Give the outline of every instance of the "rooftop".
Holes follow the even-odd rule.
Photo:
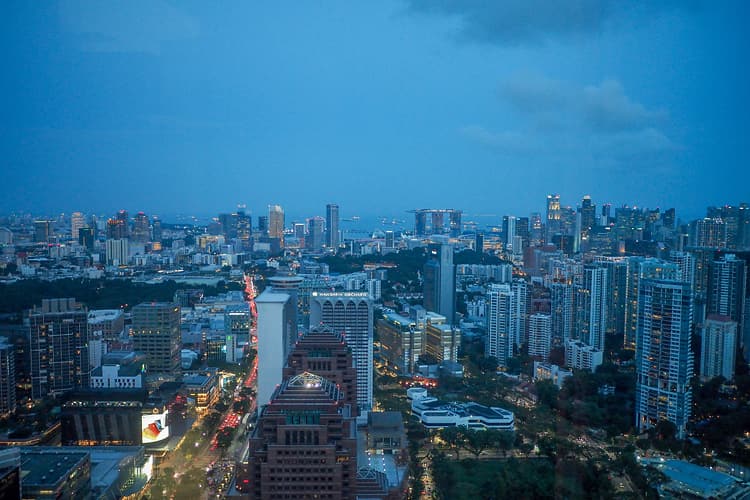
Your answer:
[[[23,449],[21,457],[21,471],[24,485],[29,486],[42,487],[49,486],[51,489],[66,477],[70,470],[83,461],[87,459],[88,455],[87,451],[74,452],[70,451],[54,451],[46,449],[42,450]]]

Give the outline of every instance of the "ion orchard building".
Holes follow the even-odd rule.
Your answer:
[[[425,388],[415,387],[407,390],[407,399],[411,401],[412,413],[419,418],[422,424],[428,428],[463,427],[470,429],[483,430],[491,429],[507,431],[514,431],[514,413],[498,407],[489,407],[473,402],[466,403],[456,402],[443,402],[434,397],[430,397]]]

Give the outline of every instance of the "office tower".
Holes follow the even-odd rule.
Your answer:
[[[462,210],[449,210],[449,233],[450,237],[457,237],[461,235],[462,229]]]
[[[515,216],[504,216],[502,226],[503,229],[504,247],[506,250],[513,249],[513,241],[516,234],[516,224],[517,220]]]
[[[357,370],[357,401],[360,415],[364,414],[372,408],[373,386],[373,306],[372,301],[366,292],[312,292],[310,318],[310,328],[317,328],[323,327],[331,329],[335,333],[342,333],[345,341],[351,350]]]
[[[603,352],[593,346],[587,344],[582,341],[573,339],[568,339],[565,343],[565,364],[568,368],[572,368],[582,370],[588,370],[592,372],[596,371],[597,367],[603,363]]]
[[[639,286],[641,279],[646,278],[652,278],[678,280],[679,271],[677,264],[663,261],[659,259],[638,257],[627,257],[628,271],[625,311],[625,324],[624,347],[628,349],[635,349],[636,333],[638,321],[638,308]]]
[[[520,237],[522,244],[522,248],[513,250],[519,250],[524,249],[529,247],[531,243],[530,222],[528,217],[519,217],[516,222],[516,227],[515,232],[517,237]]]
[[[128,264],[129,260],[129,239],[107,239],[105,242],[105,248],[106,264],[109,266],[123,266]]]
[[[678,438],[684,439],[691,410],[692,392],[690,384],[693,373],[693,356],[690,346],[692,327],[692,295],[689,284],[673,280],[641,277],[638,289],[638,306],[635,361],[636,371],[636,424],[640,433],[652,427],[662,420],[670,421],[676,426]]]
[[[14,413],[16,409],[16,388],[15,349],[14,345],[8,341],[7,337],[0,337],[0,417],[4,418]]]
[[[226,345],[226,361],[230,363],[239,363],[242,358],[242,346],[250,343],[251,313],[248,305],[244,304],[230,305],[226,306],[224,314],[224,322]]]
[[[88,250],[93,250],[94,244],[94,230],[89,227],[81,227],[78,231],[78,238],[77,240],[80,245],[84,247]]]
[[[533,247],[542,246],[545,241],[544,226],[542,220],[541,213],[535,212],[530,214],[530,221],[529,225],[530,229],[530,246]]]
[[[180,306],[174,303],[158,302],[144,302],[132,308],[132,321],[133,349],[146,355],[149,361],[149,371],[154,374],[177,377],[181,374],[180,356],[181,352]]]
[[[733,254],[727,254],[710,263],[706,305],[706,313],[726,316],[738,324],[738,330],[746,358],[750,360],[750,354],[746,340],[741,338],[745,327],[746,266],[745,261],[738,258]]]
[[[726,316],[709,314],[702,327],[702,333],[700,375],[704,381],[715,377],[722,376],[729,382],[734,378],[735,372],[737,337],[738,330],[737,323]]]
[[[150,224],[149,217],[142,211],[137,213],[134,219],[133,229],[131,237],[133,241],[140,243],[145,243],[150,241]]]
[[[424,266],[423,273],[423,306],[429,311],[436,312],[446,317],[451,324],[455,321],[454,315],[455,307],[455,269],[453,263],[453,246],[445,244],[431,244],[428,248],[428,259]]]
[[[545,242],[550,243],[552,240],[552,236],[556,234],[560,231],[561,223],[560,196],[559,194],[547,195],[546,210],[546,218],[545,222],[546,226]]]
[[[84,215],[80,212],[73,212],[71,215],[71,239],[74,241],[78,241],[79,235],[79,230],[86,226],[85,219]]]
[[[40,307],[35,307],[28,312],[29,328],[31,369],[32,399],[36,400],[51,396],[58,396],[77,387],[87,387],[89,383],[89,366],[87,309],[72,298],[43,299]]]
[[[245,205],[239,205],[236,217],[236,236],[240,241],[241,249],[249,249],[252,230],[251,216],[245,212]]]
[[[118,219],[112,218],[107,220],[106,227],[106,235],[107,239],[126,239],[128,236],[127,226],[125,221]]]
[[[232,214],[226,213],[220,213],[218,217],[219,222],[221,226],[222,233],[228,241],[236,238],[237,236],[238,225],[237,214],[233,213]]]
[[[738,209],[738,226],[737,247],[745,250],[750,249],[750,206],[746,203],[740,203]]]
[[[268,236],[269,226],[269,220],[268,216],[259,216],[258,219],[258,231],[261,236]]]
[[[53,234],[52,227],[52,222],[48,220],[35,220],[34,223],[34,243],[49,243]]]
[[[607,269],[602,267],[586,266],[584,270],[582,284],[575,287],[575,304],[574,337],[601,351],[604,351],[607,322]]]
[[[303,247],[305,244],[306,227],[304,223],[293,223],[293,232],[294,236],[297,241],[299,247]]]
[[[329,248],[338,248],[340,242],[339,233],[339,206],[336,204],[326,204],[326,218],[325,222],[326,226],[326,246]]]
[[[284,367],[292,345],[296,337],[296,322],[295,305],[290,294],[272,289],[265,289],[255,300],[257,310],[258,360],[258,392],[257,399],[258,407],[268,404],[275,389],[282,381]]]
[[[675,224],[676,222],[676,213],[674,208],[669,208],[663,213],[661,218],[663,227],[667,229],[672,230],[676,228]]]
[[[397,373],[404,375],[411,375],[415,370],[416,363],[423,350],[424,342],[424,331],[420,329],[416,320],[413,316],[405,317],[397,313],[385,312],[377,321],[376,327],[381,346],[381,358],[386,366]]]
[[[335,500],[354,500],[356,496],[357,458],[357,445],[354,419],[341,404],[344,397],[343,391],[331,381],[314,373],[304,372],[284,380],[273,392],[270,403],[260,410],[258,423],[249,441],[247,470],[237,473],[241,491],[248,493],[251,499],[291,498],[300,499],[325,498]]]
[[[564,345],[565,341],[572,338],[573,330],[573,308],[574,286],[570,281],[558,281],[550,284],[551,327],[553,343],[556,347]]]
[[[268,236],[271,238],[277,238],[280,242],[280,244],[283,248],[284,229],[285,225],[284,218],[284,209],[279,205],[269,205],[268,226]]]
[[[436,316],[427,317],[424,327],[424,352],[434,357],[437,362],[441,363],[445,361],[458,362],[458,349],[461,343],[461,331],[457,327],[443,322],[445,318],[441,316],[437,316],[437,321],[434,320]]]
[[[477,232],[475,235],[475,252],[480,253],[480,254],[484,252],[484,233],[482,232]]]
[[[536,313],[529,316],[529,329],[528,352],[529,356],[539,357],[543,361],[547,361],[550,353],[552,337],[551,318],[550,314]]]
[[[392,230],[388,230],[386,231],[385,232],[385,248],[389,248],[390,249],[395,248],[395,236],[393,231]]]
[[[162,239],[162,225],[161,220],[156,216],[152,216],[152,241],[161,243]]]
[[[325,221],[322,217],[316,216],[308,219],[308,233],[305,239],[306,248],[311,251],[318,252],[322,250],[323,244]]]
[[[297,339],[288,357],[286,366],[283,371],[283,378],[286,379],[307,372],[313,373],[330,381],[337,385],[343,392],[342,404],[347,407],[352,416],[356,416],[357,408],[357,372],[352,355],[343,335],[325,328],[313,328]]]
[[[613,334],[619,338],[624,336],[625,330],[626,298],[627,293],[628,263],[626,259],[621,257],[609,257],[597,256],[595,259],[595,265],[606,269],[607,273],[606,300],[605,298],[607,321],[607,325],[606,330],[608,334]]]
[[[721,218],[705,218],[694,221],[693,225],[691,246],[702,248],[712,248],[717,249],[726,248],[727,240],[727,230],[726,225]]]
[[[587,195],[583,197],[579,211],[581,224],[580,227],[582,238],[587,239],[590,231],[597,224],[596,217],[596,206],[592,203],[590,195]]]

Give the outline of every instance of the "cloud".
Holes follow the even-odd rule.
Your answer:
[[[539,0],[405,0],[411,13],[417,14],[440,15],[457,18],[460,24],[459,39],[470,41],[506,45],[516,45],[524,43],[540,43],[552,38],[574,38],[599,33],[619,18],[632,15],[639,11],[647,11],[650,18],[655,12],[675,8],[691,8],[696,2],[674,2],[667,0],[644,1],[637,4],[612,0],[573,0],[561,1]]]
[[[160,54],[166,43],[192,38],[199,34],[200,28],[196,19],[162,0],[101,1],[91,0],[63,0],[59,6],[59,17],[62,30],[76,35],[82,49],[91,52],[128,52]]]
[[[661,161],[682,149],[661,128],[668,123],[668,113],[663,109],[653,110],[629,97],[619,81],[610,78],[597,85],[576,85],[531,72],[523,72],[512,76],[499,85],[499,97],[515,114],[516,128],[499,131],[477,124],[461,128],[462,135],[504,154],[543,156],[565,156],[571,158],[594,158],[597,163],[612,166],[622,165],[636,160],[644,166],[657,159]]]

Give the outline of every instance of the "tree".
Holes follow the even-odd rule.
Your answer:
[[[445,427],[440,430],[440,435],[441,439],[447,443],[451,448],[455,449],[456,453],[456,458],[459,459],[460,457],[460,449],[463,445],[464,440],[464,436],[462,432],[456,427]]]
[[[492,436],[487,431],[470,429],[461,429],[460,431],[464,438],[464,447],[478,459],[482,452],[491,446],[492,442]]]
[[[535,383],[535,387],[537,392],[538,398],[540,403],[549,407],[550,408],[557,408],[557,403],[559,391],[558,387],[550,380],[542,380]]]
[[[492,356],[480,356],[477,361],[478,368],[483,374],[489,372],[493,372],[497,371],[498,361],[496,357]]]

